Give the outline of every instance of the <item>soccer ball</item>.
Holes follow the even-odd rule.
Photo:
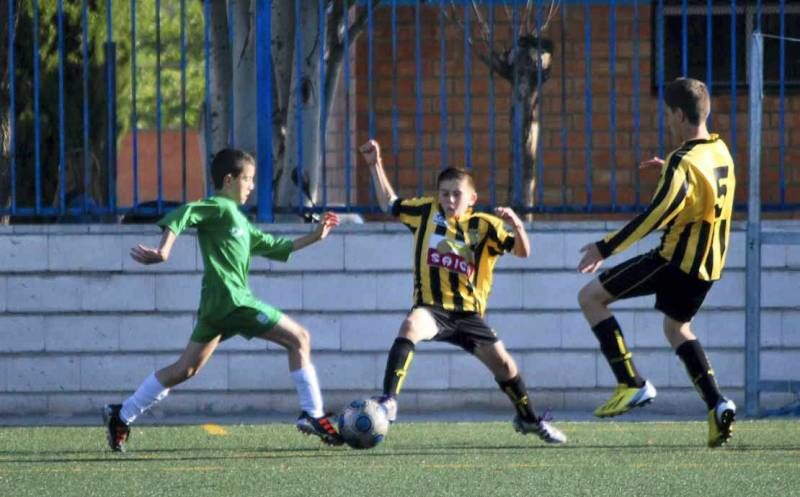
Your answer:
[[[343,411],[339,418],[338,425],[340,433],[347,445],[355,449],[367,449],[375,447],[383,440],[389,429],[389,422],[387,418],[385,409],[376,401],[372,399],[359,399],[351,402]]]

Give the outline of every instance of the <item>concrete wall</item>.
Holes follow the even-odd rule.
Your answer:
[[[96,412],[99,405],[124,398],[153,370],[175,360],[189,338],[199,297],[202,262],[193,232],[179,238],[169,263],[146,268],[129,259],[128,250],[137,243],[157,244],[158,232],[153,226],[97,226],[17,226],[0,228],[0,415],[41,414],[66,416]],[[325,241],[295,254],[287,265],[258,259],[253,268],[250,284],[257,296],[283,309],[311,329],[315,360],[329,409],[337,409],[356,396],[377,393],[381,387],[386,354],[412,297],[410,237],[406,229],[393,223],[341,227]],[[614,387],[613,377],[576,305],[576,291],[590,278],[575,272],[580,247],[620,224],[600,222],[536,223],[531,230],[534,255],[525,261],[508,255],[498,263],[488,318],[519,363],[537,405],[554,409],[592,410]],[[257,340],[248,341],[237,337],[223,344],[199,376],[178,387],[154,414],[296,412],[297,404],[282,348]],[[404,389],[401,409],[416,411],[447,409],[508,409],[508,402],[476,359],[446,344],[429,343],[420,345]],[[796,279],[800,270],[800,247],[765,247],[763,251],[762,374],[765,379],[800,378],[800,293]],[[728,270],[710,294],[693,327],[706,347],[724,392],[743,402],[744,354],[744,233],[739,225],[732,236]],[[660,388],[654,411],[673,412],[704,409],[679,362],[661,335],[661,316],[652,310],[652,297],[621,302],[614,307],[640,370]],[[265,229],[293,236],[300,234],[307,226],[274,225]],[[766,395],[766,405],[779,405],[792,399],[787,395]],[[641,252],[657,243],[656,236],[636,249]]]

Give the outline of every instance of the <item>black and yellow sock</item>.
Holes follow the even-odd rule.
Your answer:
[[[390,350],[386,365],[383,390],[383,394],[394,396],[398,395],[401,389],[414,355],[415,345],[411,340],[403,337],[397,337]]]
[[[525,384],[520,375],[518,375],[513,378],[503,381],[496,380],[500,388],[510,399],[520,417],[527,421],[537,421],[538,419],[531,405]]]
[[[701,397],[706,403],[709,409],[713,409],[721,399],[721,395],[713,371],[710,366],[706,355],[702,346],[698,340],[689,340],[680,345],[676,350],[676,355],[678,355],[684,363],[688,374],[694,385]]]
[[[644,380],[638,373],[632,361],[632,356],[625,343],[621,329],[616,319],[612,316],[594,326],[592,329],[600,344],[601,350],[608,362],[616,378],[618,383],[627,385],[631,387],[640,387],[644,385]]]

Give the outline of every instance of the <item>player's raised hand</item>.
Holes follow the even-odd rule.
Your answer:
[[[165,262],[167,258],[160,249],[149,247],[140,244],[130,249],[130,254],[133,259],[139,263],[147,265]]]
[[[655,156],[651,158],[641,162],[639,165],[639,169],[642,170],[654,168],[662,168],[665,162],[663,159]]]
[[[516,226],[522,224],[521,220],[511,207],[497,207],[494,211],[495,215],[499,217],[508,224]]]
[[[594,273],[603,263],[604,259],[597,247],[596,243],[590,243],[581,248],[580,251],[583,255],[577,267],[578,271],[582,273]]]
[[[340,222],[340,218],[336,213],[332,212],[325,212],[320,220],[319,224],[316,230],[320,240],[326,238],[333,227],[338,226]]]
[[[371,139],[366,142],[359,147],[360,152],[364,158],[367,164],[371,166],[377,163],[380,159],[380,147],[379,143],[375,140]]]

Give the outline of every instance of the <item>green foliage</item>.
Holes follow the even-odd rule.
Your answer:
[[[181,0],[161,0],[158,24],[157,20],[156,1],[140,1],[135,4],[136,50],[136,103],[137,125],[138,129],[155,129],[157,122],[157,71],[160,61],[161,79],[161,124],[163,128],[180,128],[182,119],[181,104]],[[189,128],[195,128],[199,121],[205,90],[205,78],[203,2],[198,0],[185,0],[186,86],[186,121]],[[124,90],[119,88],[118,107],[131,105],[132,100],[131,85],[132,77],[130,67],[133,55],[131,47],[132,28],[131,2],[126,0],[113,0],[112,7],[114,14],[114,37],[118,45],[118,60],[125,62],[125,74],[118,73],[118,80],[127,82]],[[160,27],[160,45],[158,38],[157,27]]]

